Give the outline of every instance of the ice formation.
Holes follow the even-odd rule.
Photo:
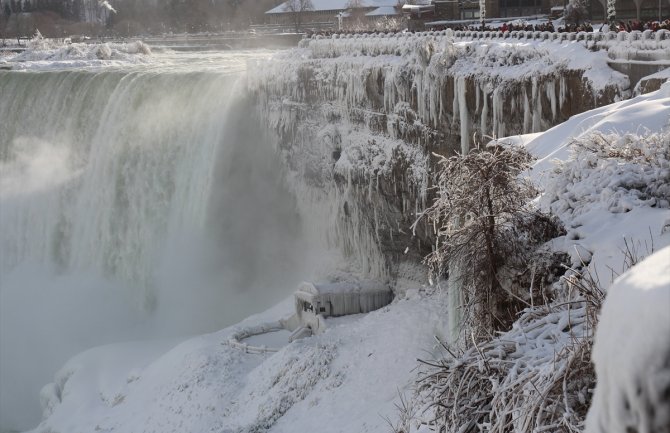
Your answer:
[[[300,48],[276,54],[271,60],[253,64],[247,87],[255,96],[265,122],[277,137],[278,148],[295,174],[309,185],[335,189],[331,194],[339,200],[330,214],[337,231],[334,236],[346,251],[359,253],[358,261],[379,257],[363,267],[378,276],[387,273],[389,250],[396,261],[409,244],[410,254],[426,254],[431,233],[427,227],[419,228],[417,238],[411,241],[405,229],[425,207],[428,196],[430,152],[445,154],[455,151],[465,152],[488,137],[527,132],[540,132],[564,120],[576,111],[629,95],[627,78],[607,67],[605,52],[590,53],[581,43],[541,41],[520,43],[511,40],[459,41],[449,32],[428,32],[423,34],[319,36],[301,41]],[[576,64],[575,57],[588,57],[589,63]]]
[[[69,43],[42,38],[38,33],[27,45],[25,51],[0,59],[0,65],[5,65],[14,69],[23,69],[35,64],[40,64],[49,69],[68,67],[129,65],[149,63],[152,53],[149,46],[140,41],[136,41],[125,43],[110,42],[106,43]]]

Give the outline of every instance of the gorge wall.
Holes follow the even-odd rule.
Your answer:
[[[504,40],[456,41],[450,31],[415,34],[316,37],[302,41],[299,48],[279,54],[270,61],[256,64],[248,82],[249,90],[254,94],[264,122],[276,137],[278,150],[292,174],[310,189],[321,191],[314,200],[328,207],[327,217],[332,219],[330,238],[359,264],[361,272],[377,276],[401,277],[430,250],[432,229],[419,225],[415,231],[410,228],[430,200],[434,158],[431,154],[449,155],[488,142],[490,138],[543,131],[566,120],[572,115],[628,97],[631,93],[628,78],[608,67],[606,52],[595,52],[576,42]]]

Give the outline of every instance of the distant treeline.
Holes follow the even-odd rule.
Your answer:
[[[83,18],[84,10],[84,0],[25,0],[21,1],[15,0],[3,1],[3,12],[6,16],[12,13],[29,13],[39,11],[50,11],[55,12],[64,18],[77,19]]]
[[[42,34],[67,32],[69,28],[81,29],[83,22],[88,32],[122,35],[157,34],[173,32],[215,32],[246,29],[251,24],[263,23],[264,19],[264,12],[280,4],[283,0],[92,0],[0,0],[1,7],[0,20],[0,34],[29,32],[31,27],[39,28]]]

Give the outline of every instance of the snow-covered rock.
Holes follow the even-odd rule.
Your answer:
[[[609,291],[603,307],[595,338],[593,357],[596,369],[597,383],[591,408],[588,415],[586,433],[624,433],[628,432],[651,433],[666,433],[670,425],[670,247],[666,247],[649,257],[617,279]]]

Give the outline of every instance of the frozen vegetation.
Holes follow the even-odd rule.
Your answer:
[[[550,249],[568,254],[567,273],[544,294],[553,300],[546,305],[527,308],[509,331],[461,354],[450,352],[433,367],[426,369],[421,377],[416,406],[423,410],[416,425],[406,423],[410,431],[421,431],[419,426],[446,427],[448,431],[467,431],[479,424],[491,432],[515,431],[524,432],[544,428],[554,431],[582,431],[596,377],[590,364],[591,345],[597,328],[595,363],[599,389],[596,393],[588,431],[661,431],[667,419],[667,402],[658,389],[664,387],[668,372],[668,293],[664,287],[663,264],[637,290],[653,290],[659,306],[657,310],[645,306],[648,298],[632,293],[626,298],[631,304],[617,307],[630,310],[616,317],[610,316],[609,286],[614,278],[632,267],[629,279],[639,272],[635,265],[646,256],[661,249],[655,263],[660,263],[667,254],[670,237],[669,201],[670,84],[665,84],[659,92],[582,114],[542,134],[502,140],[524,145],[539,158],[531,175],[543,192],[538,203],[560,218],[568,233],[549,242]],[[603,325],[598,326],[599,310],[604,297]],[[650,319],[633,319],[636,313],[645,316],[648,310]]]
[[[28,65],[33,68],[37,65],[44,69],[50,69],[101,66],[125,66],[146,63],[151,55],[151,50],[149,46],[139,41],[127,43],[100,43],[96,44],[63,42],[57,42],[53,40],[43,38],[38,32],[27,45],[25,51],[11,56],[0,57],[0,66],[10,67],[14,69],[23,69]]]
[[[95,98],[90,106],[75,97],[71,115],[88,113],[84,137],[76,125],[42,109],[13,113],[36,119],[40,140],[16,140],[13,159],[2,154],[2,224],[13,224],[0,241],[11,246],[0,265],[12,272],[15,287],[27,280],[13,270],[27,258],[47,262],[58,244],[56,270],[97,269],[135,287],[134,302],[152,305],[161,320],[153,326],[191,320],[215,327],[199,316],[235,315],[239,306],[262,305],[261,297],[286,298],[293,275],[281,275],[287,265],[302,278],[315,277],[335,282],[361,276],[391,280],[396,297],[390,305],[367,314],[325,319],[328,327],[321,335],[279,344],[278,326],[294,312],[292,298],[218,331],[189,338],[165,338],[95,347],[69,359],[39,394],[43,418],[33,433],[148,432],[294,433],[299,432],[473,432],[584,431],[591,433],[635,431],[662,432],[670,416],[667,399],[669,322],[670,161],[670,82],[654,92],[632,98],[628,78],[606,67],[606,51],[593,53],[578,41],[459,41],[443,33],[412,36],[315,39],[268,59],[251,56],[246,86],[276,148],[262,148],[266,135],[239,132],[256,113],[234,110],[246,103],[234,78],[202,71],[170,74],[133,72],[124,79],[113,74],[45,73],[45,82],[78,83]],[[542,287],[527,287],[530,302],[510,328],[474,345],[458,346],[450,333],[448,280],[431,280],[420,261],[432,244],[430,227],[418,226],[413,238],[411,225],[434,198],[435,167],[431,153],[466,151],[485,135],[500,137],[498,145],[524,146],[536,159],[526,177],[540,193],[530,206],[555,215],[565,231],[542,245],[535,258],[538,264],[550,254],[564,259],[557,278],[544,278]],[[64,59],[98,57],[99,46],[75,54],[44,46],[8,62],[14,68],[43,69]],[[224,298],[205,283],[220,280],[218,260],[240,267],[225,279]],[[140,46],[109,48],[150,63],[164,61]],[[59,161],[55,184],[35,174],[49,154]],[[0,79],[29,91],[18,71],[0,71]],[[211,246],[189,257],[204,237],[230,245],[221,252]],[[168,107],[184,107],[183,112],[162,112],[150,101],[162,94]],[[52,144],[47,135],[58,128],[74,145]],[[574,91],[587,108],[600,107],[577,115]],[[30,232],[21,215],[29,215],[41,232]],[[240,283],[252,278],[256,286],[240,291]],[[213,220],[232,230],[213,231]],[[180,331],[203,333],[187,323]],[[3,286],[3,300],[17,297]]]

